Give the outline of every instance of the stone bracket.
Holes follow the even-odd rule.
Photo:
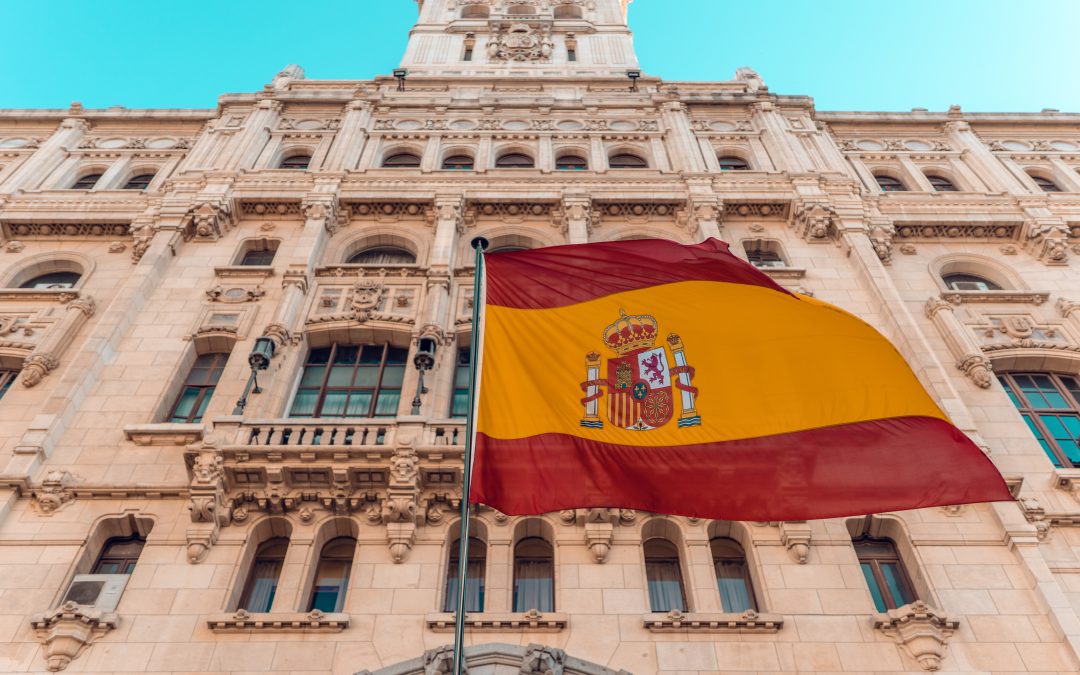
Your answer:
[[[39,641],[43,644],[48,670],[55,671],[63,670],[89,646],[96,640],[118,626],[119,618],[115,613],[104,613],[91,607],[85,606],[72,602],[68,602],[47,613],[35,615],[30,619]]]
[[[795,561],[801,564],[807,564],[810,550],[811,532],[809,525],[804,521],[783,521],[780,525],[781,542],[787,549]]]
[[[957,621],[946,618],[944,614],[930,607],[920,600],[908,605],[877,615],[873,619],[874,628],[889,636],[925,670],[936,671],[940,669],[948,640],[959,626]]]

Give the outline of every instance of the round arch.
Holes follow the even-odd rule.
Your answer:
[[[76,273],[80,275],[78,281],[73,285],[72,290],[78,290],[82,288],[95,267],[93,260],[82,254],[71,251],[54,251],[35,255],[22,261],[7,272],[0,282],[0,287],[7,288],[19,288],[23,284],[39,276],[46,274],[65,272]]]
[[[991,257],[975,254],[962,253],[964,254],[950,254],[936,258],[929,263],[929,271],[940,290],[945,291],[949,290],[943,278],[948,275],[961,274],[972,275],[984,278],[998,285],[1001,289],[1010,290],[1022,290],[1026,288],[1020,275],[1015,272],[1012,268]]]

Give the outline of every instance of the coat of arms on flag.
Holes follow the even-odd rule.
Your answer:
[[[617,356],[608,359],[605,377],[601,377],[602,356],[595,351],[586,355],[587,380],[580,385],[586,396],[580,400],[586,411],[580,426],[591,428],[603,428],[604,424],[599,415],[600,401],[607,387],[606,419],[612,424],[622,429],[644,431],[661,427],[671,421],[675,412],[674,388],[678,393],[680,411],[678,427],[700,426],[702,420],[695,409],[696,388],[691,385],[695,370],[687,364],[681,337],[673,333],[666,338],[667,345],[656,346],[658,323],[654,317],[647,315],[629,316],[620,310],[621,317],[604,330],[603,341]]]

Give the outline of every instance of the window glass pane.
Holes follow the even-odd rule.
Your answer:
[[[332,416],[343,416],[345,412],[348,394],[343,392],[327,392],[323,402],[320,415],[325,417]]]
[[[754,600],[746,581],[745,563],[731,560],[716,560],[715,565],[718,587],[724,611],[740,613],[750,609],[756,609]]]
[[[513,595],[513,612],[526,612],[533,609],[543,612],[554,611],[553,575],[553,566],[550,560],[525,559],[516,561]]]
[[[247,597],[242,600],[241,607],[250,612],[269,612],[276,592],[277,583],[281,567],[281,560],[261,560],[257,558],[252,568],[252,580],[248,589]]]
[[[455,390],[453,394],[451,410],[451,417],[465,417],[468,415],[469,403],[468,389],[464,390]]]
[[[307,360],[309,364],[326,364],[329,360],[331,350],[328,348],[320,348],[316,349],[312,349]]]
[[[372,392],[353,392],[350,397],[347,412],[347,417],[369,417],[372,396]]]
[[[175,407],[174,412],[170,420],[172,422],[186,422],[189,418],[196,404],[200,391],[197,387],[185,387],[180,396]]]
[[[360,361],[362,364],[377,365],[381,363],[383,351],[382,345],[368,345],[363,347]]]
[[[295,397],[290,414],[293,417],[307,417],[313,415],[318,397],[318,390],[300,390]]]
[[[871,564],[862,562],[861,566],[867,585],[871,593],[876,609],[880,612],[884,612],[888,610],[882,592],[874,575]]]
[[[214,389],[213,387],[208,387],[203,390],[203,396],[195,413],[192,418],[191,422],[200,422],[211,399]]]
[[[316,387],[321,386],[325,375],[326,366],[318,365],[313,366],[306,366],[301,381],[301,386],[311,386]]]
[[[378,396],[375,413],[376,416],[396,416],[400,397],[400,391],[393,391],[381,390]]]
[[[402,365],[407,364],[408,350],[404,348],[390,347],[387,351],[387,364]]]
[[[322,560],[319,565],[313,588],[312,600],[310,609],[317,609],[324,612],[335,612],[340,611],[340,603],[343,599],[349,573],[350,561],[342,560]]]
[[[1019,408],[1022,404],[1013,390],[1010,384],[1004,377],[1000,377],[999,379],[1008,396],[1015,406]]]
[[[356,363],[360,350],[359,346],[337,345],[334,360],[334,365],[351,365]]]
[[[1053,451],[1040,430],[1029,415],[1023,415],[1022,417],[1048,457],[1056,467],[1063,468],[1061,462]]]
[[[880,567],[893,600],[894,604],[898,607],[908,604],[914,600],[907,589],[905,584],[902,579],[902,574],[897,563],[886,563],[882,562]]]
[[[467,596],[465,600],[465,611],[470,612],[483,612],[484,602],[486,551],[484,543],[480,539],[470,538],[469,561],[467,565]],[[452,553],[448,566],[443,611],[448,612],[455,612],[457,607],[459,574],[458,560],[460,540],[455,540],[451,546]]]
[[[400,387],[403,383],[405,371],[405,366],[391,365],[387,365],[384,369],[381,384],[384,387]]]
[[[102,561],[95,567],[94,574],[118,574],[123,573],[121,570],[121,563],[115,562]]]
[[[656,612],[667,612],[673,610],[685,611],[686,607],[683,598],[681,579],[678,562],[674,560],[646,560],[646,571],[651,611]]]
[[[354,383],[358,387],[373,388],[377,385],[378,379],[379,369],[378,365],[371,366],[367,365],[357,367]]]
[[[327,382],[327,387],[347,387],[351,384],[353,376],[353,365],[335,365],[330,368],[330,373]]]

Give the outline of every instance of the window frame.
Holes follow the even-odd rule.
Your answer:
[[[555,564],[554,547],[551,541],[541,536],[529,536],[520,538],[514,545],[512,555],[511,606],[513,612],[517,613],[526,612],[532,609],[536,609],[541,612],[551,612],[556,611],[556,598],[557,594],[555,574]],[[518,599],[519,563],[528,562],[532,563],[543,562],[549,566],[550,574],[550,594],[548,598],[551,606],[547,608],[539,607],[529,607],[519,608]],[[534,555],[530,556],[522,556],[518,554],[518,549],[525,543],[533,540],[540,541],[547,547],[548,555],[543,557]]]
[[[1004,290],[1001,284],[983,275],[966,272],[950,272],[939,276],[948,291],[965,292],[990,292]],[[988,287],[984,289],[968,289],[955,287],[954,284],[959,284],[961,283],[972,283],[970,284],[982,283]]]
[[[864,565],[870,565],[873,579],[878,588],[879,594],[886,606],[884,610],[892,610],[911,603],[920,599],[916,593],[907,569],[894,541],[889,538],[876,538],[866,534],[851,540],[865,580]],[[881,568],[881,564],[894,564],[898,571],[897,582],[900,588],[901,593],[906,593],[910,599],[901,605],[896,604],[896,599],[892,595],[888,582]],[[886,545],[891,549],[891,553],[887,554],[866,551],[866,545],[870,544],[879,546]],[[872,597],[874,592],[867,585]]]
[[[274,600],[279,589],[281,577],[291,541],[289,537],[272,537],[260,543],[257,548],[254,556],[249,564],[243,590],[238,599],[237,608],[256,613],[263,613],[268,612],[272,609]],[[251,601],[251,597],[256,581],[256,566],[261,562],[277,562],[277,570],[274,579],[274,586],[269,598],[269,606],[260,611],[246,609]],[[285,545],[280,554],[267,555],[266,550],[281,544]]]
[[[21,371],[8,368],[0,368],[0,399],[2,399],[10,389]]]
[[[721,536],[711,538],[709,542],[710,556],[713,566],[717,591],[720,596],[721,606],[724,612],[733,613],[742,613],[746,611],[759,611],[757,598],[749,563],[743,546],[735,539],[731,537]],[[747,609],[739,610],[734,610],[724,606],[723,601],[723,594],[720,590],[720,578],[717,568],[717,562],[741,562],[743,580],[750,605]],[[725,555],[718,555],[715,546],[719,542],[728,547],[735,546],[739,552]]]
[[[721,171],[747,171],[751,170],[751,164],[745,159],[736,155],[722,155],[717,157],[718,164]]]
[[[80,176],[80,177],[75,180],[69,189],[76,190],[94,190],[104,176],[104,172],[91,172]],[[86,182],[93,177],[93,182],[88,184],[83,185]]]
[[[688,597],[679,548],[676,543],[664,537],[650,537],[642,543],[646,588],[649,599],[650,612],[657,613],[666,613],[672,611],[689,612]],[[680,594],[681,607],[656,607],[653,603],[652,580],[650,576],[650,566],[663,565],[674,570]],[[670,547],[670,555],[663,556],[649,555],[649,544],[656,542]]]
[[[640,170],[649,168],[648,160],[644,157],[638,154],[631,152],[619,152],[610,156],[608,160],[608,168],[612,170]]]
[[[1029,174],[1032,180],[1041,191],[1045,193],[1061,193],[1063,191],[1056,181],[1039,175]]]
[[[565,154],[556,158],[555,167],[556,171],[565,171],[569,172],[578,171],[588,171],[588,162],[585,158],[575,154]]]
[[[953,180],[937,174],[926,174],[926,178],[935,192],[960,192],[960,190]]]
[[[77,287],[82,277],[82,273],[69,270],[60,270],[62,271],[48,272],[38,274],[21,283],[18,288],[25,290],[52,290],[73,289]],[[54,282],[50,285],[44,286],[31,285],[41,279],[48,277],[62,277],[67,275],[74,275],[74,279],[69,281],[58,281]]]
[[[305,171],[309,170],[313,159],[313,155],[309,153],[298,152],[282,158],[278,164],[277,168],[284,170],[294,170]],[[306,158],[306,162],[302,167],[298,165],[294,166],[290,165],[290,162],[300,158]]]
[[[454,154],[443,159],[441,165],[441,169],[447,171],[475,171],[475,158],[465,154]],[[466,162],[460,160],[468,160]]]
[[[379,168],[402,169],[420,169],[422,162],[422,157],[414,152],[406,151],[395,152],[384,157]],[[405,157],[410,158],[407,163],[396,163],[402,161]]]
[[[1026,371],[1018,370],[997,373],[997,377],[1010,399],[1052,463],[1060,468],[1080,468],[1080,461],[1074,462],[1060,446],[1042,418],[1043,415],[1065,416],[1070,414],[1080,420],[1080,395],[1074,393],[1060,378],[1067,377],[1072,378],[1077,384],[1080,393],[1080,378],[1073,374],[1050,371]],[[1045,376],[1049,378],[1057,393],[1069,407],[1063,408],[1040,408],[1033,405],[1015,379],[1019,376]]]
[[[225,352],[208,352],[203,354],[198,354],[190,366],[182,384],[170,409],[167,422],[171,423],[190,424],[201,423],[203,415],[211,400],[217,385],[220,380],[230,355]],[[190,388],[198,389],[195,400],[186,419],[177,419],[177,410],[184,398],[185,391]],[[213,384],[191,384],[190,380],[197,369],[207,371],[207,380],[212,380]],[[210,356],[214,357],[207,368],[198,368],[199,359]],[[212,374],[218,369],[216,379]]]
[[[120,574],[129,575],[133,572],[136,565],[146,544],[146,538],[136,533],[126,537],[120,536],[112,537],[106,540],[91,570],[91,574]],[[129,543],[136,542],[140,544],[138,553],[133,556],[129,555],[110,555],[110,548],[116,545]],[[107,564],[117,564],[122,571],[116,572],[102,572],[101,567]]]
[[[535,158],[524,152],[516,151],[511,151],[498,155],[494,164],[496,169],[536,169],[536,162]],[[524,158],[528,160],[528,165],[519,162],[515,159],[515,162],[511,164],[505,164],[506,160],[510,158],[519,158]]]
[[[455,360],[451,391],[449,415],[450,419],[460,419],[467,418],[469,403],[469,378],[471,355],[471,346],[458,347]],[[459,413],[457,407],[458,395],[464,393],[465,410]],[[459,374],[465,372],[464,385],[459,382]]]
[[[886,174],[874,174],[873,176],[880,192],[886,193],[895,192],[907,192],[910,190],[903,181],[893,176]]]
[[[479,537],[469,536],[467,567],[472,567],[474,563],[478,563],[479,574],[474,577],[467,568],[467,583],[475,584],[479,581],[478,607],[471,607],[467,597],[465,612],[483,613],[485,604],[487,562],[487,543]],[[457,585],[460,579],[459,557],[460,553],[460,532],[451,542],[446,568],[446,576],[443,589],[443,597],[442,610],[448,613],[456,613],[457,596],[458,590]],[[451,595],[451,584],[453,584],[453,595]]]
[[[417,255],[412,251],[402,246],[391,244],[381,245],[377,244],[364,247],[349,254],[344,264],[372,266],[375,267],[396,267],[413,266],[417,264],[418,260]],[[409,262],[356,262],[355,259],[363,254],[375,252],[382,250],[393,250],[405,253],[413,259]]]
[[[300,382],[294,395],[289,414],[289,418],[338,420],[349,419],[385,419],[397,417],[404,388],[404,379],[407,374],[408,362],[408,348],[397,347],[389,342],[356,344],[333,342],[328,348],[330,350],[325,363],[311,363],[310,358],[315,349],[328,349],[324,347],[317,347],[309,349],[300,371]],[[378,372],[373,387],[359,387],[354,385],[327,387],[339,346],[357,348],[357,356],[352,365],[352,375],[349,382],[354,382],[363,357],[364,347],[382,347]],[[344,392],[346,396],[343,415],[323,415],[323,408],[328,393]],[[304,390],[318,392],[310,415],[294,415],[292,411],[298,397]],[[353,395],[369,392],[371,396],[366,416],[348,415],[348,409]],[[383,387],[383,380],[387,365],[401,366],[407,370],[402,377],[402,384],[397,387]],[[392,414],[376,415],[380,396],[385,392],[396,391],[398,395],[398,402]],[[322,379],[317,387],[303,385],[303,378],[309,366],[320,366],[324,368]],[[405,356],[401,363],[388,364],[387,360],[391,349],[401,349],[405,351]]]
[[[316,563],[310,591],[306,606],[308,612],[316,610],[315,604],[319,589],[319,579],[325,563],[344,563],[345,572],[336,588],[335,609],[320,611],[339,612],[343,611],[345,599],[348,591],[351,574],[351,569],[354,563],[357,544],[357,538],[347,535],[332,538],[321,547],[318,559]],[[340,554],[327,554],[327,550],[332,546],[345,543],[351,541],[351,547],[347,556]]]
[[[156,173],[140,173],[131,176],[125,183],[122,189],[127,190],[137,190],[142,191],[147,190],[149,186],[153,181],[156,176]],[[133,185],[138,179],[145,179],[145,181],[139,180],[139,185]]]

